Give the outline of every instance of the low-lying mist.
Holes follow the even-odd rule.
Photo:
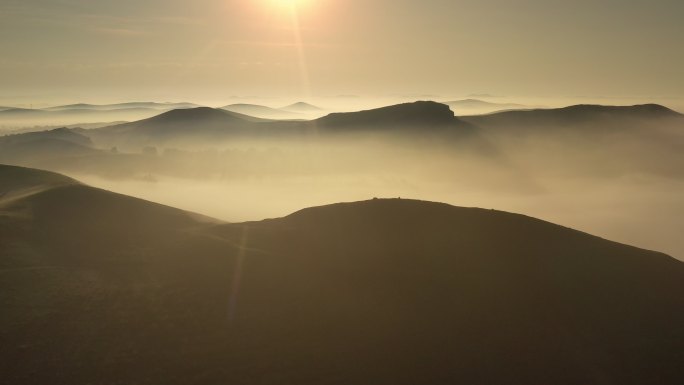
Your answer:
[[[213,143],[202,149],[154,148],[116,163],[62,167],[61,171],[91,185],[196,212],[230,222],[250,221],[284,216],[302,208],[343,201],[365,200],[375,197],[400,197],[444,202],[459,206],[473,206],[522,213],[624,243],[664,252],[684,259],[684,245],[680,235],[684,222],[684,166],[681,154],[681,131],[666,126],[658,135],[635,135],[627,131],[585,135],[561,133],[534,135],[506,132],[484,132],[450,140],[428,139],[422,136],[405,136],[400,140],[386,136],[341,137],[306,141],[284,140],[247,143]]]

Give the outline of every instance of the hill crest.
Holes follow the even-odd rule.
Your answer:
[[[455,116],[453,111],[447,105],[431,101],[416,101],[418,102],[406,103],[373,109],[354,112],[338,113],[332,113],[316,120],[317,123],[333,127],[340,126],[357,126],[361,128],[392,126],[398,127],[413,126],[441,126],[453,124],[459,121]]]

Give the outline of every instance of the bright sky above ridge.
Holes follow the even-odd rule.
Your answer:
[[[122,0],[117,2],[97,0],[3,0],[0,5],[0,102],[19,101],[146,99],[165,96],[169,99],[226,98],[232,95],[289,96],[424,94],[450,95],[476,93],[546,97],[587,96],[677,98],[684,96],[684,2],[676,0],[419,0],[298,0],[295,5],[282,0]]]

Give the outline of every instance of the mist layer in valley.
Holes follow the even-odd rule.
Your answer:
[[[625,243],[668,253],[684,259],[684,245],[677,234],[684,224],[681,214],[684,210],[684,121],[680,115],[661,106],[651,105],[625,107],[577,106],[561,109],[502,112],[488,115],[455,117],[447,105],[425,102],[354,113],[333,114],[311,121],[278,121],[246,115],[240,112],[206,108],[175,110],[141,121],[89,130],[69,129],[6,137],[0,161],[62,172],[94,186],[189,210],[231,222],[279,217],[305,207],[342,201],[353,201],[379,197],[414,198],[517,212],[555,222]]]
[[[159,384],[224,383],[349,384],[491,383],[568,384],[611,382],[623,384],[681,383],[684,265],[659,250],[681,258],[682,162],[682,116],[661,106],[586,106],[456,117],[447,104],[419,102],[350,113],[335,113],[313,120],[270,120],[228,110],[207,108],[174,109],[144,120],[89,129],[63,128],[0,137],[0,162],[29,167],[0,164],[0,302],[6,310],[0,318],[0,339],[6,347],[0,367],[6,383],[124,383]],[[613,241],[656,250],[644,250]]]

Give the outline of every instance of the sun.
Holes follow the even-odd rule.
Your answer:
[[[310,0],[270,0],[271,2],[274,6],[290,8],[295,8],[303,5],[309,1]]]
[[[325,2],[321,0],[258,0],[266,7],[277,13],[284,13],[288,14],[293,13],[299,14],[300,12],[305,13],[310,13],[314,9]]]

